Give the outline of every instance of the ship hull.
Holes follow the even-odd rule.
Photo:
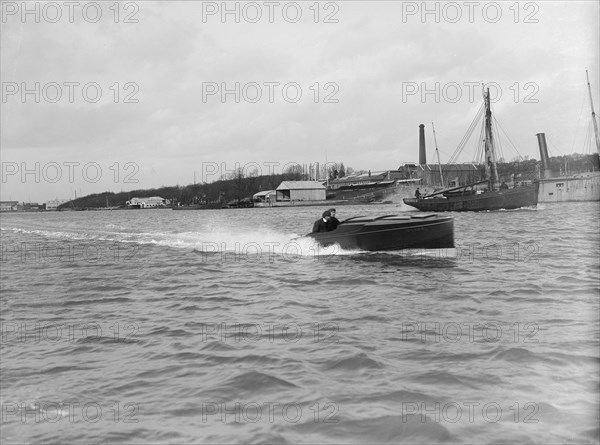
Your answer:
[[[401,216],[393,215],[376,218],[353,218],[341,223],[335,231],[312,233],[307,235],[323,246],[338,245],[344,249],[357,249],[371,251],[380,251],[410,249],[423,249],[454,248],[454,232],[453,217],[441,217],[437,215],[409,216]]]
[[[217,209],[221,209],[223,205],[223,204],[216,202],[218,203],[200,204],[194,204],[188,205],[174,206],[173,205],[172,210],[200,210]]]
[[[539,202],[560,202],[583,201],[600,201],[600,172],[591,172],[570,176],[545,179],[540,179],[539,188]]]
[[[414,198],[404,199],[404,203],[423,211],[432,211],[436,212],[453,211],[484,211],[506,209],[515,209],[523,207],[527,207],[536,206],[538,201],[538,184],[523,186],[505,190],[493,191],[488,191],[478,194],[458,194],[452,195],[418,199]]]
[[[392,195],[396,192],[397,188],[396,184],[394,182],[384,185],[376,184],[372,186],[352,186],[340,187],[339,189],[327,191],[327,200],[342,200],[363,202],[367,203],[381,201]]]

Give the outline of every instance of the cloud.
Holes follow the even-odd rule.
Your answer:
[[[600,64],[598,58],[598,6],[597,2],[533,3],[501,3],[503,16],[494,24],[477,9],[470,24],[465,8],[461,20],[451,23],[448,6],[441,2],[438,23],[433,15],[403,16],[403,9],[412,2],[339,2],[327,10],[321,2],[317,24],[310,3],[302,3],[302,19],[297,23],[287,22],[278,8],[270,24],[266,8],[259,23],[249,23],[242,14],[239,24],[229,15],[223,24],[220,14],[203,17],[203,2],[130,2],[139,9],[121,10],[117,24],[109,3],[103,5],[103,19],[91,24],[76,14],[74,22],[38,23],[10,15],[2,27],[2,83],[28,87],[40,82],[39,104],[31,93],[24,104],[19,91],[2,102],[2,159],[14,162],[42,160],[100,162],[105,166],[134,160],[140,167],[138,188],[190,182],[203,163],[294,162],[340,161],[357,169],[386,170],[417,158],[418,124],[427,124],[428,139],[434,120],[441,153],[453,153],[480,104],[480,82],[493,82],[501,88],[502,98],[493,105],[497,117],[518,144],[521,155],[537,156],[535,133],[542,131],[565,153],[574,148],[573,141],[586,131],[589,117],[581,113],[582,100],[586,101],[585,66],[591,70],[594,98],[598,98]],[[43,184],[18,184],[9,191],[14,198],[21,188],[41,200],[51,197]],[[63,97],[55,104],[47,100],[51,81],[63,86]],[[83,185],[91,193],[128,185],[101,182]],[[93,83],[101,88],[101,99],[92,102],[94,85],[83,95],[83,86]],[[68,101],[66,82],[78,82],[73,102]],[[299,86],[302,98],[293,102],[294,86]],[[220,88],[214,95],[206,95],[208,86]],[[63,183],[64,194],[78,185]],[[136,18],[138,23],[124,23],[124,17]],[[257,84],[261,99],[253,103]],[[409,95],[407,88],[417,85],[418,91]],[[323,23],[327,15],[339,22]],[[462,161],[472,161],[472,155],[465,154]],[[223,87],[231,92],[222,97]]]

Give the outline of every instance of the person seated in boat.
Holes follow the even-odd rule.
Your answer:
[[[328,231],[327,226],[327,224],[332,214],[328,211],[324,211],[322,215],[322,218],[321,218],[314,223],[312,233],[318,232],[324,232]]]
[[[420,199],[421,197],[421,193],[418,187],[415,192],[415,197],[416,199]]]
[[[331,216],[327,223],[327,231],[332,231],[336,229],[340,223],[340,221],[335,217],[336,211],[336,209],[332,208],[329,211]]]

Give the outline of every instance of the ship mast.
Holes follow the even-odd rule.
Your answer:
[[[492,115],[490,101],[489,88],[484,92],[485,114],[485,138],[484,142],[485,146],[485,160],[486,170],[489,174],[489,188],[491,191],[496,190],[496,185],[498,182],[497,166],[495,161],[494,142],[492,132]]]
[[[586,75],[589,94],[591,110],[593,124],[594,128],[596,144],[598,153],[600,154],[600,138],[598,132],[598,127],[596,118],[593,105],[591,87],[589,80],[589,76],[586,68]]]
[[[441,162],[438,148],[437,143],[436,135],[433,121],[432,123],[432,127],[434,139],[434,141],[436,153],[438,160],[438,164],[440,175],[440,179],[441,187],[444,188],[444,183],[442,171]]]

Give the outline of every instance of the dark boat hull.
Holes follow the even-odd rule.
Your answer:
[[[536,206],[538,199],[538,183],[531,185],[518,187],[511,189],[496,191],[489,191],[479,194],[457,194],[445,196],[417,199],[416,198],[404,199],[404,203],[423,211],[432,211],[436,212],[451,211],[483,211],[505,209],[514,209],[525,207]]]
[[[371,251],[377,251],[411,249],[421,249],[454,248],[454,238],[453,217],[441,217],[437,215],[424,215],[404,216],[392,215],[378,218],[352,218],[341,223],[336,230],[329,232],[319,232],[306,235],[313,238],[320,244],[326,246],[337,244],[342,248],[351,250],[356,249]]]
[[[172,209],[175,210],[200,210],[217,209],[221,209],[223,204],[219,203],[210,203],[208,204],[195,204],[179,206],[173,206]]]
[[[343,200],[363,202],[367,203],[385,200],[396,192],[397,187],[394,181],[387,181],[391,183],[382,185],[378,184],[374,184],[371,186],[344,186],[334,190],[327,190],[327,200]]]

